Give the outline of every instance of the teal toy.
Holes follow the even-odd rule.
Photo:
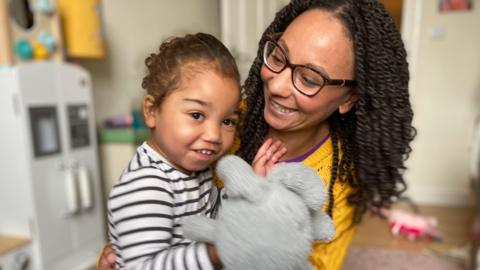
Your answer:
[[[27,40],[21,39],[15,42],[15,51],[20,59],[24,60],[28,60],[32,59],[33,55],[33,49],[31,45]]]

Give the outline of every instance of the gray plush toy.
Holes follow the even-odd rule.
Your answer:
[[[323,180],[313,171],[301,163],[285,163],[277,165],[265,178],[255,174],[251,166],[237,156],[226,156],[217,163],[217,174],[224,181],[228,197],[223,203],[215,220],[202,216],[192,216],[185,219],[183,226],[184,235],[188,238],[199,241],[211,243],[215,245],[225,270],[297,270],[312,269],[308,259],[311,248],[311,241],[315,239],[326,241],[331,240],[336,232],[331,218],[320,210],[327,196]]]

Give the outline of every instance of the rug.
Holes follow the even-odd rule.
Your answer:
[[[343,266],[342,270],[407,270],[465,270],[465,268],[460,264],[446,258],[434,254],[426,253],[415,253],[403,250],[385,249],[375,248],[351,247]]]

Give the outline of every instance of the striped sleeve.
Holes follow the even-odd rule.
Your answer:
[[[110,239],[117,254],[117,268],[124,269],[142,269],[211,270],[213,267],[208,257],[207,249],[204,243],[191,242],[185,239],[180,243],[174,244],[174,222],[175,216],[174,209],[176,205],[174,198],[174,191],[169,178],[159,172],[158,168],[147,166],[141,168],[141,160],[133,159],[128,170],[122,177],[122,181],[113,188],[109,198],[108,207]]]

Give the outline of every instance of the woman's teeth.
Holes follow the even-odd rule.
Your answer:
[[[295,111],[296,110],[290,109],[279,104],[272,101],[272,103],[271,101],[273,107],[277,110],[283,113],[291,113]]]

